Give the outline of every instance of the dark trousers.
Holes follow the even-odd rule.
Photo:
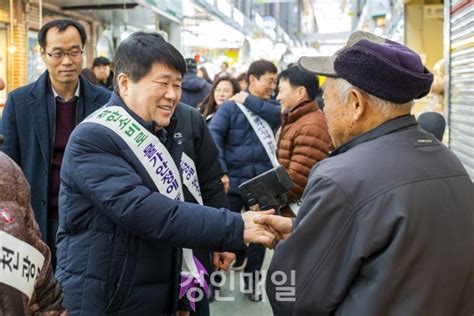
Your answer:
[[[186,296],[179,300],[177,311],[189,311],[191,316],[209,316],[210,314],[210,309],[209,302],[208,298],[204,296],[202,299],[197,302],[195,302],[195,311],[193,311],[191,307],[189,302],[186,297]]]
[[[247,263],[245,269],[244,268],[245,275],[252,275],[254,279],[256,275],[259,277],[261,268],[264,260],[266,250],[264,246],[259,244],[250,244],[246,252],[247,258]],[[242,207],[248,208],[244,200],[239,195],[233,194],[228,194],[227,196],[229,201],[230,209],[231,211],[240,213]],[[244,278],[245,282],[247,286],[253,286],[255,282],[248,282],[251,280],[248,278]]]
[[[55,272],[57,259],[56,258],[56,237],[58,229],[58,225],[59,225],[58,219],[48,219],[47,224],[47,244],[50,249],[51,253],[51,262],[53,270]]]
[[[196,311],[191,311],[190,314],[192,316],[209,316],[210,314],[210,309],[209,302],[207,298],[203,298],[201,301],[197,302],[196,303]]]

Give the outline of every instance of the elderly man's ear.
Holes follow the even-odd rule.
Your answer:
[[[355,89],[352,89],[349,96],[348,101],[348,105],[351,110],[353,121],[357,121],[362,119],[367,110],[367,101],[364,95],[359,91]]]

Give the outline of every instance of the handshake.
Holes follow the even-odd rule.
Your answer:
[[[287,238],[291,233],[293,226],[293,219],[276,215],[274,215],[274,209],[264,211],[248,211],[241,215],[244,222],[244,227],[243,238],[245,243],[258,243],[263,245],[268,248],[274,248],[279,241]]]

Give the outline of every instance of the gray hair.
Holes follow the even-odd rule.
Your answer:
[[[408,112],[410,111],[415,101],[410,101],[406,103],[401,104],[381,99],[375,96],[369,94],[359,89],[344,79],[340,78],[334,79],[334,85],[338,93],[340,100],[344,103],[346,102],[350,92],[353,89],[357,90],[366,96],[370,101],[370,102],[376,106],[379,112],[388,117],[392,111],[397,110],[405,110]]]

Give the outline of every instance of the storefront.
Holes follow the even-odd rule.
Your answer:
[[[14,89],[23,86],[36,80],[45,69],[44,64],[41,59],[39,47],[37,43],[37,37],[40,25],[46,23],[51,20],[61,18],[71,18],[79,21],[84,27],[87,33],[88,41],[84,50],[85,66],[90,65],[95,54],[95,47],[98,36],[96,35],[102,31],[100,23],[84,15],[73,12],[63,11],[57,6],[43,2],[41,11],[37,2],[17,1],[8,1],[0,0],[0,75],[5,81],[7,85],[6,89],[0,92],[0,106],[4,104],[8,93]]]
[[[181,48],[181,23],[183,19],[183,6],[182,1],[168,0],[134,0],[134,2],[138,4],[148,12],[148,16],[154,15],[151,19],[145,19],[146,21],[138,19],[129,19],[135,21],[135,26],[144,29],[160,32],[172,45],[179,49]]]
[[[0,76],[5,82],[7,77],[8,54],[7,47],[8,47],[7,28],[6,24],[0,22]],[[0,107],[4,105],[6,101],[7,91],[7,89],[3,89],[5,90],[0,91]]]
[[[101,0],[96,7],[77,11],[83,14],[87,14],[88,9],[89,15],[95,20],[100,21],[103,27],[97,37],[94,57],[102,56],[108,58],[111,62],[112,70],[114,65],[115,52],[120,43],[133,33],[139,31],[150,31],[160,33],[164,38],[175,46],[179,48],[181,39],[180,32],[182,14],[181,1],[128,0],[126,9],[120,7],[120,4],[115,4],[107,5],[108,9],[104,9],[100,4],[107,2]]]
[[[227,24],[221,19],[213,14],[209,14],[208,9],[198,5],[192,1],[187,0],[183,2],[183,14],[184,18],[182,27],[181,38],[182,47],[181,52],[187,58],[194,58],[198,61],[199,65],[205,68],[212,79],[220,70],[219,65],[224,61],[229,64],[231,72],[237,75],[241,72],[244,67],[241,63],[243,53],[248,56],[250,52],[249,49],[240,49],[243,47],[249,48],[248,43],[244,44],[246,40],[245,35],[233,27]],[[226,12],[226,16],[232,16],[230,6],[227,4],[221,5],[217,8]]]
[[[446,85],[446,112],[448,118],[449,138],[449,146],[462,162],[473,180],[474,180],[474,66],[474,2],[471,0],[452,0],[445,2],[445,38],[447,39],[445,47],[445,51],[448,78]]]

